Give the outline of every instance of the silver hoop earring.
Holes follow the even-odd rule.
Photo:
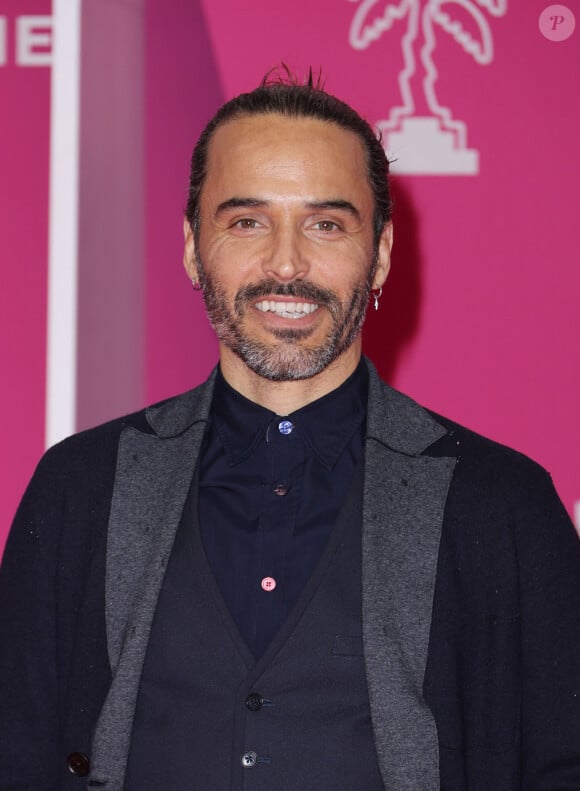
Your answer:
[[[379,305],[379,300],[382,294],[382,286],[376,291],[372,292],[372,293],[374,300],[374,308],[377,312],[378,311]]]

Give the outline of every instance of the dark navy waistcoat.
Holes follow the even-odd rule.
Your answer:
[[[301,788],[341,791],[383,791],[374,746],[362,649],[361,620],[361,541],[362,461],[319,564],[287,620],[261,658],[256,660],[242,639],[223,600],[205,558],[197,518],[197,491],[194,485],[184,511],[157,606],[139,690],[124,791],[296,791]]]

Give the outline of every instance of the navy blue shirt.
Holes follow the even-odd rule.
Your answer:
[[[337,389],[288,416],[279,416],[249,400],[229,386],[219,371],[216,380],[210,420],[205,436],[199,474],[199,511],[202,539],[208,562],[227,605],[243,637],[256,657],[261,656],[294,605],[320,558],[351,483],[355,467],[362,453],[365,432],[368,377],[366,365],[361,361],[355,372]]]

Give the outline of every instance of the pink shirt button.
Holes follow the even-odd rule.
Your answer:
[[[265,591],[269,592],[274,590],[276,586],[276,581],[273,577],[267,576],[262,579],[261,584],[261,588]]]

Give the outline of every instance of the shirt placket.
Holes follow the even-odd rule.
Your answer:
[[[254,625],[255,643],[259,653],[264,650],[288,615],[289,608],[286,581],[291,571],[289,565],[292,555],[292,544],[300,498],[301,481],[304,464],[304,438],[300,429],[287,419],[276,417],[269,425],[265,438],[267,459],[263,503],[257,532],[254,576],[255,598],[255,616]]]

